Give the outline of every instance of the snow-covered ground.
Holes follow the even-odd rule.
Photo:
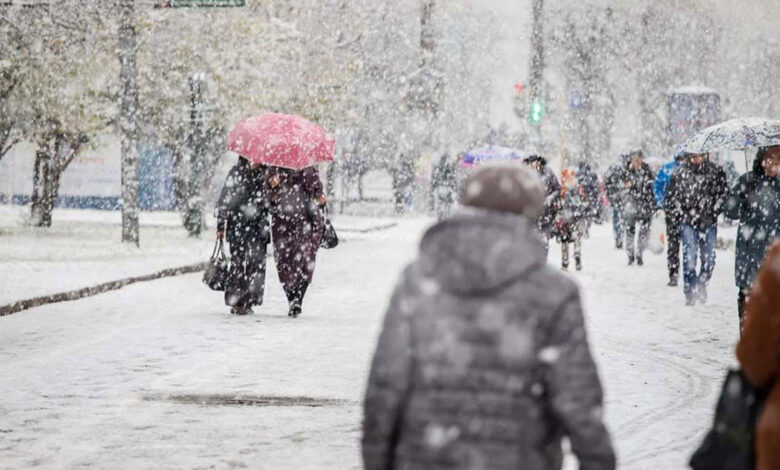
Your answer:
[[[81,301],[47,306],[0,318],[0,468],[158,468],[358,469],[362,393],[368,367],[386,303],[399,271],[415,255],[419,238],[429,221],[424,219],[399,219],[396,227],[362,233],[388,222],[345,217],[335,219],[345,241],[338,249],[321,252],[315,280],[299,320],[287,319],[285,299],[274,274],[270,274],[266,304],[250,317],[230,317],[219,295],[204,288],[198,274],[141,284]],[[726,368],[733,363],[733,346],[738,336],[732,253],[720,251],[708,305],[685,308],[681,288],[667,288],[664,257],[647,254],[645,267],[627,267],[623,253],[613,249],[608,226],[597,226],[584,246],[585,271],[574,274],[583,288],[592,342],[607,392],[607,419],[618,449],[621,469],[682,469],[710,422],[711,410]],[[121,247],[115,216],[78,213],[57,221],[49,233],[19,226],[11,210],[3,207],[0,211],[0,303],[202,260],[210,248],[210,240],[190,240],[167,215],[145,220],[141,249]],[[557,265],[560,253],[554,244],[549,259]]]

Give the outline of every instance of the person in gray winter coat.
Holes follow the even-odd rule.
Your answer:
[[[583,470],[613,470],[616,464],[610,438],[602,419],[602,388],[588,344],[578,288],[573,281],[545,262],[545,251],[535,221],[542,213],[545,196],[542,183],[530,168],[508,165],[483,167],[465,183],[462,196],[463,208],[451,218],[434,225],[423,237],[419,258],[405,270],[390,303],[373,361],[365,397],[362,453],[366,470],[413,469],[510,469],[537,470],[560,469],[562,464],[561,439],[567,436]]]

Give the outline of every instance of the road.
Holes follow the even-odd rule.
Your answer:
[[[284,297],[274,273],[270,275],[266,303],[252,316],[238,317],[228,315],[219,295],[205,289],[196,274],[147,283],[85,300],[43,307],[0,319],[0,468],[169,468],[358,469],[361,403],[366,374],[386,303],[400,269],[414,257],[426,220],[403,219],[398,226],[381,231],[347,236],[340,248],[320,253],[316,277],[300,319],[287,319]],[[710,421],[711,412],[725,369],[733,363],[733,345],[737,338],[736,292],[732,282],[733,253],[720,251],[708,306],[684,307],[682,290],[666,287],[664,257],[647,254],[645,267],[627,267],[623,253],[613,249],[607,226],[598,226],[584,245],[584,272],[572,274],[582,286],[591,341],[605,386],[607,419],[618,449],[620,469],[682,469]],[[556,263],[560,254],[553,244],[549,260]]]

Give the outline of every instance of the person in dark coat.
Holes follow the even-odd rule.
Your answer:
[[[309,167],[298,171],[274,167],[269,170],[268,180],[271,205],[271,228],[277,272],[289,303],[289,317],[296,318],[301,314],[303,299],[313,277],[317,253],[322,239],[324,224],[324,220],[320,209],[327,201],[318,171],[315,167]]]
[[[457,177],[457,162],[451,159],[449,155],[445,154],[439,159],[438,163],[434,166],[432,176],[432,194],[435,211],[439,220],[446,218],[452,213],[452,210],[457,201],[457,188],[458,184]]]
[[[560,207],[560,200],[561,186],[554,172],[548,167],[547,160],[543,157],[539,155],[532,155],[524,159],[524,163],[534,169],[541,178],[545,189],[546,198],[544,205],[544,211],[538,222],[538,227],[543,237],[544,244],[546,251],[548,249],[549,239],[553,237],[554,224]]]
[[[725,208],[725,217],[739,220],[739,226],[736,247],[736,284],[739,290],[738,299],[738,310],[741,323],[744,316],[744,309],[746,298],[752,287],[753,281],[766,252],[773,240],[780,236],[780,146],[759,148],[752,171],[741,176],[733,188]]]
[[[588,220],[590,213],[590,208],[585,186],[579,182],[575,169],[566,168],[562,172],[561,179],[562,183],[560,209],[556,220],[554,232],[557,240],[561,246],[561,268],[566,271],[569,266],[569,245],[573,244],[573,255],[575,262],[575,269],[578,271],[582,270],[582,240],[587,230]]]
[[[654,185],[654,191],[657,207],[664,209],[666,231],[667,251],[667,266],[669,277],[668,285],[675,288],[678,284],[680,263],[681,237],[681,215],[678,211],[679,207],[674,204],[667,203],[668,199],[666,195],[671,176],[675,169],[681,165],[685,157],[684,154],[678,154],[672,162],[666,163],[659,171],[656,177]]]
[[[713,273],[716,258],[715,247],[717,236],[717,221],[719,214],[723,211],[727,195],[727,180],[725,172],[721,167],[710,161],[708,154],[692,154],[687,156],[683,164],[672,173],[665,199],[669,210],[681,216],[681,234],[683,246],[683,268],[686,305],[694,305],[697,300],[705,304],[707,298],[707,285]],[[697,274],[697,259],[701,253],[701,267]]]
[[[552,470],[562,468],[561,440],[566,437],[581,469],[614,470],[615,456],[603,418],[603,395],[598,373],[589,348],[577,283],[548,265],[535,219],[544,211],[545,188],[536,174],[523,166],[507,165],[481,167],[466,183],[461,198],[463,206],[455,216],[432,227],[422,239],[419,258],[405,270],[392,297],[373,360],[365,395],[362,452],[365,470],[489,469],[496,470]]]
[[[628,257],[628,264],[632,265],[635,261],[639,266],[643,265],[643,252],[647,245],[650,225],[655,207],[653,185],[655,177],[651,169],[644,161],[642,151],[635,151],[630,154],[630,159],[625,169],[625,197],[623,203],[623,214],[625,222],[626,244],[626,250]]]
[[[615,241],[615,245],[617,249],[623,249],[624,229],[624,217],[623,210],[626,194],[626,167],[629,161],[629,155],[625,154],[620,156],[619,162],[610,166],[605,173],[604,180],[606,194],[612,210],[613,233]]]
[[[600,198],[600,187],[598,175],[589,162],[580,159],[575,170],[575,175],[579,185],[582,189],[585,200],[587,204],[587,211],[585,221],[587,222],[586,231],[593,222],[598,217],[601,203]]]
[[[269,202],[266,187],[267,167],[260,165],[253,165],[245,158],[239,157],[238,162],[229,172],[216,204],[217,236],[226,239],[230,249],[231,263],[225,290],[225,303],[231,307],[231,314],[244,315],[252,312],[252,307],[262,305],[265,283],[267,246],[270,240],[268,213]]]

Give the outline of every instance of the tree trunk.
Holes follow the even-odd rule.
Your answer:
[[[184,226],[190,236],[199,236],[205,227],[204,212],[204,194],[206,190],[207,172],[207,166],[205,160],[205,141],[203,127],[203,77],[199,74],[194,74],[190,77],[191,99],[191,131],[188,141],[190,156],[190,177],[185,205],[182,209],[184,213]]]
[[[121,5],[121,25],[119,29],[119,41],[120,79],[122,90],[120,108],[119,125],[121,133],[122,185],[122,241],[128,243],[139,245],[138,195],[139,191],[138,166],[138,158],[136,144],[136,117],[138,105],[138,93],[136,79],[136,62],[137,42],[135,25],[134,0],[124,0]]]

